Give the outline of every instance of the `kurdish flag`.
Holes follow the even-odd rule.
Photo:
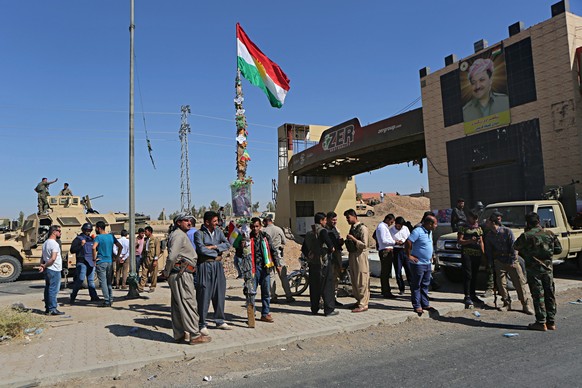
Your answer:
[[[247,79],[250,83],[262,89],[267,96],[272,107],[280,108],[283,104],[287,93],[290,88],[288,77],[277,64],[269,59],[248,37],[238,22],[236,26],[237,46],[237,65],[240,70],[243,77]]]
[[[242,240],[242,234],[239,229],[235,226],[234,222],[231,221],[228,226],[228,236],[229,242],[233,247],[238,248]]]

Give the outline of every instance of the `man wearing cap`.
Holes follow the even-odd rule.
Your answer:
[[[190,214],[186,214],[185,216],[189,222],[190,226],[188,232],[187,230],[187,235],[193,246],[194,248],[195,246],[194,235],[199,230],[195,227],[196,223],[196,218]]]
[[[506,94],[498,93],[492,91],[492,80],[494,69],[494,64],[492,60],[487,58],[480,58],[475,60],[468,70],[468,79],[471,85],[472,98],[463,108],[463,121],[467,122],[509,110],[509,99]]]
[[[92,301],[101,301],[97,294],[94,281],[95,270],[95,264],[93,260],[92,250],[94,241],[91,235],[93,228],[92,224],[86,222],[82,227],[81,233],[74,239],[71,245],[70,252],[76,254],[76,268],[75,279],[70,297],[70,304],[74,304],[78,293],[81,288],[85,279],[87,280],[87,287]]]
[[[286,240],[283,230],[274,224],[272,215],[267,215],[263,220],[263,227],[262,231],[268,235],[272,242],[273,248],[277,251],[279,259],[280,271],[277,271],[280,282],[285,294],[287,302],[293,302],[294,298],[292,297],[287,278],[287,268],[285,264],[283,255],[284,251],[284,247]],[[271,276],[271,302],[276,304],[277,300],[275,276]]]
[[[174,223],[177,228],[171,233],[168,239],[168,257],[164,270],[164,274],[168,279],[171,292],[171,314],[174,339],[178,342],[183,341],[192,345],[211,342],[211,337],[201,335],[199,327],[199,318],[197,305],[196,292],[194,285],[193,277],[196,270],[197,254],[187,235],[188,230],[190,230],[190,217],[184,213],[180,213],[174,219]]]
[[[451,219],[451,227],[453,232],[457,233],[460,225],[466,224],[467,220],[464,210],[464,206],[465,202],[463,198],[458,198],[456,207],[452,210]]]

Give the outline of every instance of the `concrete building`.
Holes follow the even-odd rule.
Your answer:
[[[445,58],[445,67],[433,73],[426,67],[420,71],[425,137],[430,190],[431,207],[437,209],[453,207],[457,197],[463,197],[471,207],[475,201],[491,202],[540,198],[545,185],[563,185],[575,180],[582,180],[582,92],[580,80],[580,48],[582,44],[582,18],[568,12],[568,2],[562,1],[552,6],[552,18],[526,29],[519,22],[509,26],[509,38],[488,47],[485,41],[475,42],[475,56],[461,60],[452,55]],[[509,95],[509,121],[474,131],[468,130],[463,115],[463,70],[467,70],[472,58],[492,56],[491,50],[501,47],[505,57],[505,69],[506,85],[500,93]],[[497,70],[493,73],[494,85]]]
[[[321,135],[330,127],[313,125],[284,124],[278,128],[278,190],[276,210],[276,224],[282,227],[290,227],[297,235],[303,235],[312,227],[314,212],[323,211],[335,211],[338,215],[338,228],[343,235],[347,234],[349,227],[343,215],[344,209],[354,208],[356,201],[356,192],[355,181],[350,177],[337,175],[331,176],[324,176],[304,175],[294,176],[289,169],[289,162],[293,155],[305,150],[319,143]]]
[[[432,210],[453,208],[458,197],[464,198],[469,208],[479,201],[484,203],[541,198],[547,185],[565,185],[582,179],[582,17],[569,13],[569,1],[561,1],[551,6],[552,18],[526,29],[520,21],[508,27],[508,38],[491,45],[483,39],[475,43],[473,56],[459,60],[454,54],[445,57],[445,67],[432,73],[428,67],[420,70],[420,84],[423,107],[362,127],[356,118],[331,127],[284,125],[279,128],[279,195],[277,201],[277,222],[301,234],[312,222],[307,215],[325,209],[340,213],[354,205],[356,196],[354,178],[357,174],[393,164],[411,161],[422,168],[422,158],[426,157]],[[340,216],[342,233],[348,231],[345,222]],[[303,148],[293,147],[294,141]]]

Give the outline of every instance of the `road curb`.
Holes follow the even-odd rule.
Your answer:
[[[193,346],[185,345],[182,350],[170,352],[163,354],[135,359],[129,361],[95,365],[68,371],[60,371],[44,375],[40,378],[24,378],[4,381],[1,385],[9,387],[30,387],[51,384],[56,384],[76,378],[114,377],[155,362],[167,362],[188,360],[206,360],[244,352],[248,353],[263,350],[277,346],[282,346],[299,341],[336,334],[364,330],[381,324],[386,325],[394,325],[417,319],[430,319],[430,314],[424,314],[420,317],[412,312],[383,317],[371,317],[370,321],[339,325],[335,324],[323,326],[314,330],[298,333],[284,334],[276,337],[254,339],[245,343],[234,343],[215,346],[213,343]],[[460,296],[458,302],[449,302],[439,307],[435,312],[440,316],[464,310],[464,305]],[[556,293],[561,293],[573,289],[582,289],[582,284],[564,284],[556,287]],[[341,310],[340,316],[349,314],[349,310]],[[492,302],[492,298],[484,298],[487,302]]]

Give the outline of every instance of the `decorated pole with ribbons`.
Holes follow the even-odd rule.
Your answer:
[[[236,129],[236,166],[237,178],[231,184],[231,190],[233,210],[234,215],[240,218],[238,222],[241,226],[240,230],[234,231],[228,235],[234,238],[233,244],[243,244],[237,246],[242,253],[241,268],[245,281],[245,294],[247,298],[248,327],[255,328],[255,296],[253,255],[250,244],[250,231],[248,225],[248,220],[252,215],[251,186],[253,182],[251,177],[247,175],[248,163],[251,159],[247,149],[248,143],[248,127],[243,105],[244,99],[242,88],[241,76],[264,91],[272,107],[282,108],[289,86],[289,80],[286,75],[277,64],[269,59],[248,37],[238,22],[236,26],[237,50],[237,73],[235,81],[235,94],[234,103],[236,111],[235,115]]]

